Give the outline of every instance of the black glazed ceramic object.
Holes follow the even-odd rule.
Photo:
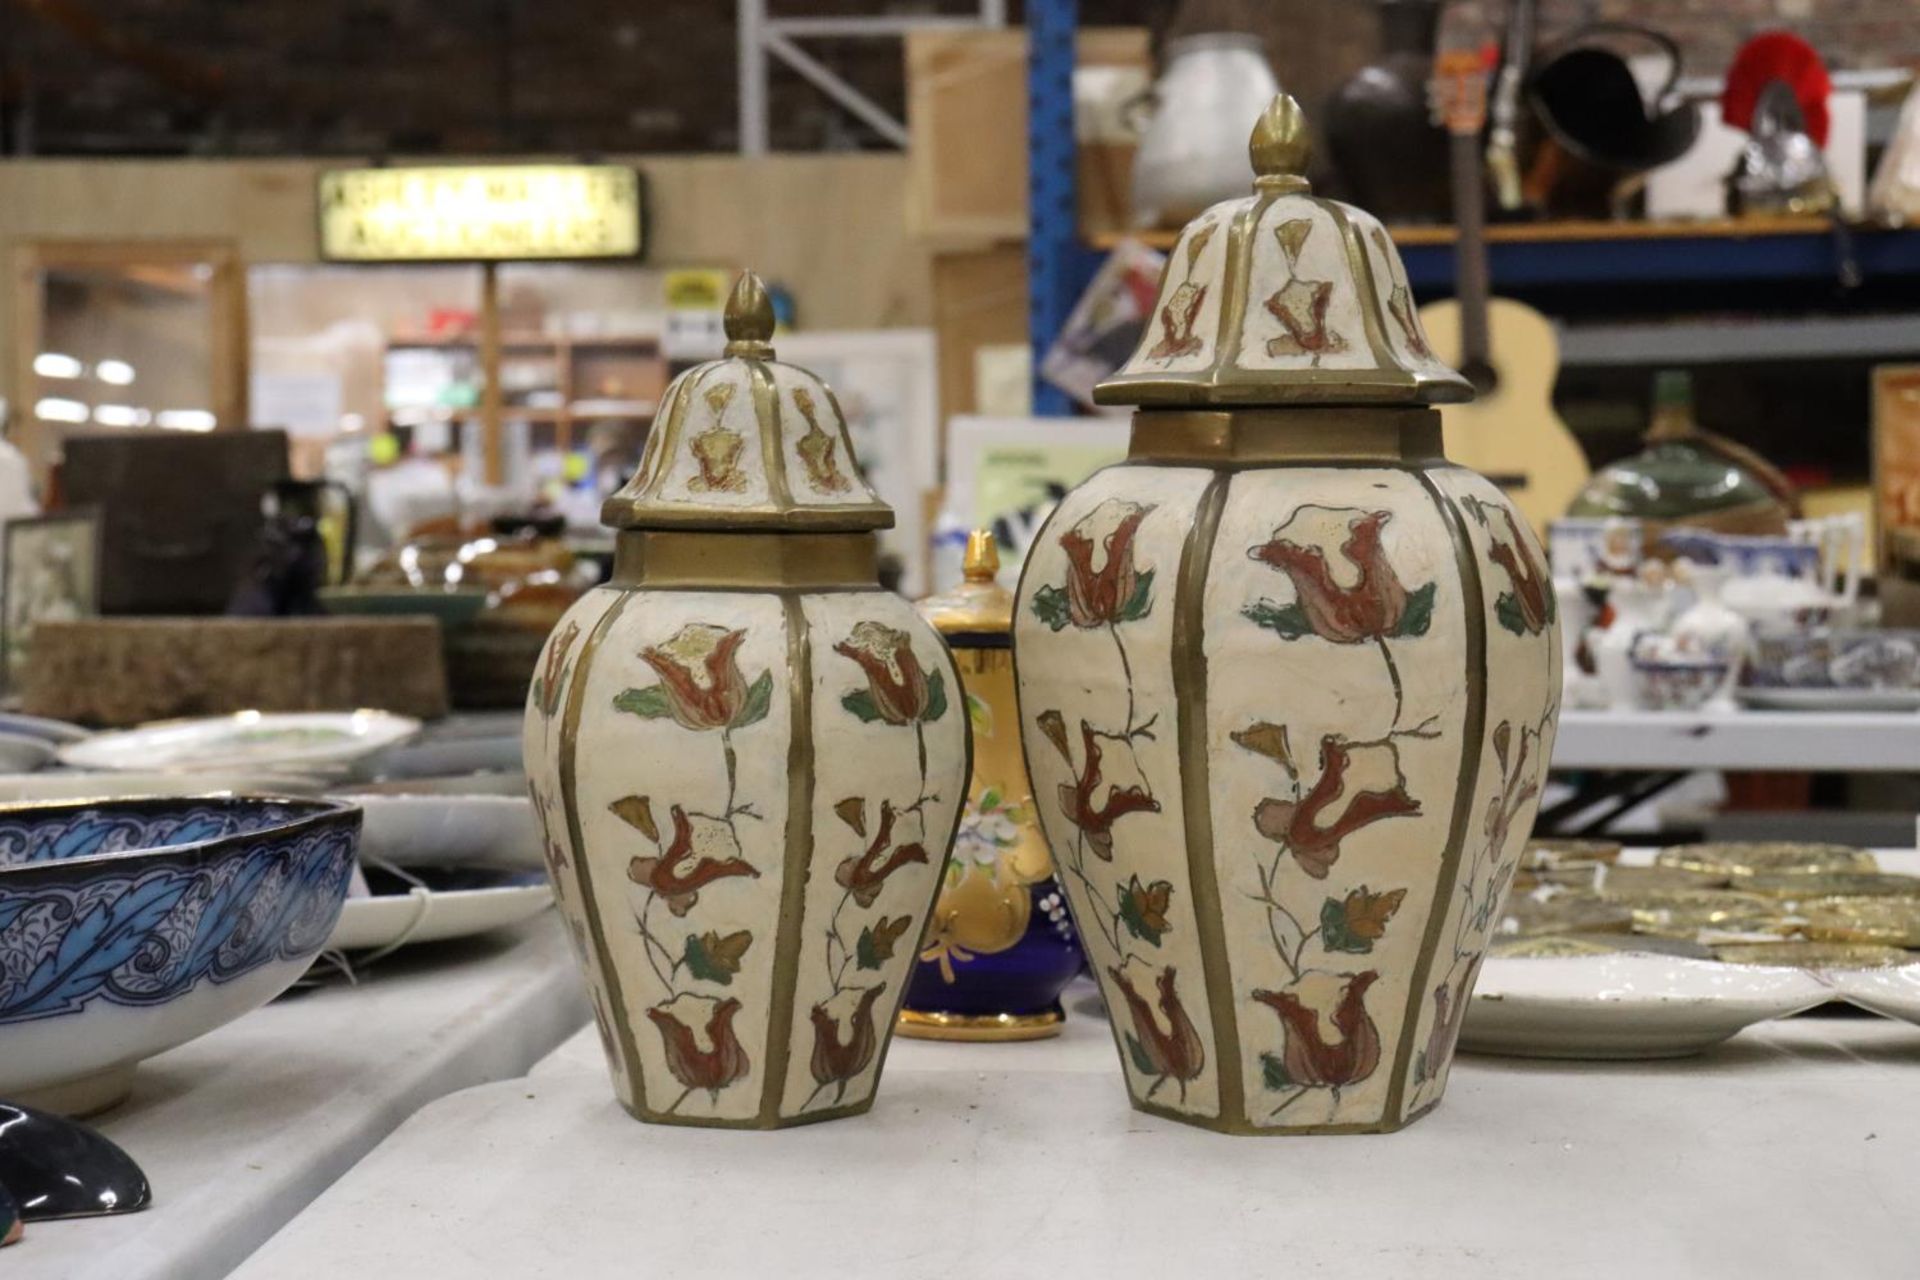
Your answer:
[[[119,1146],[89,1127],[40,1110],[0,1101],[0,1187],[11,1193],[18,1217],[24,1221],[122,1214],[145,1209],[151,1202],[151,1190],[145,1173]],[[0,1202],[0,1236],[4,1236],[8,1205]]]

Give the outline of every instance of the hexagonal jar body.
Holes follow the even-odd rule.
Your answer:
[[[549,700],[530,709],[525,746],[530,783],[546,836],[550,877],[586,976],[618,1097],[633,1115],[654,1121],[770,1128],[867,1109],[966,790],[967,742],[952,663],[940,640],[899,597],[876,589],[791,593],[645,588],[599,588],[580,601],[551,638],[541,670],[556,673]]]
[[[1261,414],[1138,413],[1131,462],[1099,472],[1066,498],[1035,543],[1023,574],[1014,630],[1022,722],[1040,815],[1110,1014],[1135,1106],[1206,1127],[1253,1133],[1395,1130],[1439,1101],[1468,992],[1533,819],[1552,746],[1560,663],[1546,561],[1527,526],[1489,482],[1439,460],[1437,413],[1351,409]],[[1313,460],[1311,418],[1346,440],[1386,439],[1378,459]],[[1213,458],[1190,442],[1209,434],[1221,447]]]
[[[1095,399],[1136,406],[1128,463],[1099,472],[1062,501],[1026,558],[1013,628],[1022,728],[1040,817],[1108,1008],[1135,1106],[1206,1127],[1250,1134],[1398,1129],[1439,1101],[1472,982],[1533,820],[1552,747],[1560,679],[1553,590],[1533,535],[1493,485],[1444,461],[1437,403],[1471,398],[1467,382],[1432,356],[1392,241],[1369,214],[1308,193],[1308,133],[1297,104],[1282,95],[1253,128],[1254,194],[1211,207],[1182,231],[1140,346]]]
[[[619,531],[613,582],[582,597],[549,638],[529,693],[523,752],[555,893],[580,959],[620,1102],[643,1121],[765,1129],[851,1114],[869,1107],[968,787],[970,740],[957,672],[943,641],[904,600],[877,587],[875,533],[892,519],[855,470],[845,422],[829,389],[804,371],[772,361],[772,314],[757,280],[746,275],[729,303],[727,358],[694,367],[670,385],[639,470],[603,512]]]

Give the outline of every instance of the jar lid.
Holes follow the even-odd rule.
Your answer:
[[[1282,93],[1262,114],[1248,143],[1255,176],[1253,195],[1214,205],[1184,227],[1167,264],[1145,335],[1127,364],[1095,389],[1096,402],[1160,407],[1334,405],[1425,405],[1471,400],[1471,384],[1434,355],[1421,326],[1403,264],[1383,226],[1368,213],[1343,203],[1314,196],[1305,175],[1311,147],[1307,124],[1295,99]]]
[[[859,468],[841,406],[827,385],[809,371],[774,359],[772,306],[762,281],[748,271],[734,284],[723,319],[728,342],[722,358],[697,365],[675,378],[665,392],[637,472],[602,508],[602,523],[617,529],[696,529],[749,532],[858,532],[892,527],[895,513],[869,487]]]
[[[963,563],[963,579],[952,590],[922,599],[918,607],[923,617],[944,635],[1006,636],[1011,632],[1014,596],[996,580],[1001,562],[992,530],[983,528],[970,531]]]

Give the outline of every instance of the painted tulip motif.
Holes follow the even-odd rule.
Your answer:
[[[855,979],[860,972],[878,972],[902,944],[914,916],[889,914],[880,907],[892,877],[904,867],[929,863],[927,811],[940,798],[928,790],[926,728],[949,713],[944,680],[938,672],[929,674],[914,651],[910,634],[871,620],[861,620],[832,649],[856,667],[864,683],[842,694],[840,707],[864,723],[912,729],[918,765],[918,793],[909,801],[883,797],[874,806],[866,796],[848,796],[834,803],[833,810],[855,841],[835,866],[834,883],[843,891],[826,924],[825,964],[830,996],[812,1006],[809,1016],[815,1042],[809,1065],[817,1086],[800,1107],[804,1111],[832,1089],[832,1102],[842,1100],[848,1083],[871,1065],[878,1039],[871,1011],[887,984],[862,985]],[[874,912],[862,921],[857,913]]]
[[[1147,616],[1152,600],[1153,570],[1139,571],[1134,562],[1133,545],[1139,526],[1154,508],[1120,500],[1106,500],[1060,536],[1059,544],[1069,563],[1065,588],[1048,585],[1034,594],[1033,612],[1057,632],[1068,625],[1084,630],[1115,626]]]
[[[1136,1069],[1154,1080],[1147,1093],[1149,1098],[1170,1079],[1184,1101],[1187,1083],[1200,1075],[1205,1066],[1205,1047],[1178,995],[1176,968],[1166,965],[1152,979],[1157,1001],[1152,1006],[1134,983],[1127,966],[1109,966],[1107,971],[1123,996],[1132,1028],[1122,1036]]]
[[[880,805],[879,820],[873,838],[863,854],[843,859],[835,869],[835,882],[848,892],[862,909],[872,908],[888,878],[906,864],[926,864],[928,856],[921,844],[915,843],[894,847],[892,838],[897,816],[890,801],[883,800]]]
[[[1341,842],[1354,832],[1383,819],[1418,814],[1421,806],[1407,791],[1404,777],[1399,771],[1397,751],[1391,742],[1351,744],[1334,735],[1325,735],[1320,743],[1320,775],[1309,790],[1297,799],[1265,798],[1256,807],[1253,823],[1261,835],[1280,844],[1310,877],[1324,881],[1341,854]],[[1348,772],[1358,754],[1383,757],[1392,780],[1383,786],[1349,786]]]
[[[563,689],[572,664],[572,649],[580,633],[579,623],[569,620],[549,641],[541,667],[530,684],[530,698],[544,721],[549,721],[558,713]]]
[[[834,1101],[842,1099],[847,1083],[864,1071],[873,1059],[878,1039],[872,1013],[874,1004],[887,988],[885,982],[864,988],[848,988],[838,992],[827,1001],[813,1005],[808,1016],[814,1033],[814,1044],[809,1067],[817,1086],[801,1109],[809,1106],[829,1085],[834,1088]]]
[[[733,1022],[741,1007],[740,1001],[731,997],[717,1000],[685,993],[647,1010],[647,1016],[660,1033],[668,1070],[685,1090],[666,1110],[671,1113],[695,1090],[705,1090],[714,1098],[725,1088],[750,1074],[751,1060],[734,1032]]]
[[[1246,617],[1290,640],[1310,635],[1337,644],[1357,644],[1425,634],[1430,623],[1436,586],[1433,582],[1410,592],[1385,554],[1382,535],[1393,513],[1306,505],[1274,530],[1269,541],[1249,549],[1249,556],[1284,573],[1294,588],[1295,602],[1284,606],[1265,599],[1245,609]],[[1335,567],[1326,554],[1330,528],[1340,529],[1337,551],[1343,564]]]
[[[1380,976],[1372,969],[1350,975],[1306,974],[1280,990],[1255,990],[1253,998],[1273,1010],[1283,1027],[1281,1052],[1263,1059],[1268,1088],[1293,1090],[1282,1108],[1314,1089],[1340,1089],[1368,1079],[1379,1065],[1381,1046],[1377,1027],[1364,1002],[1366,993]],[[1322,1000],[1329,991],[1336,993],[1331,1005],[1332,1036],[1322,1031]]]
[[[749,686],[736,658],[747,632],[704,623],[690,623],[664,644],[646,647],[639,655],[662,681],[656,686],[621,693],[615,704],[618,709],[651,718],[668,715],[681,727],[697,731],[724,730],[752,724],[766,715],[772,691],[771,671],[764,672]]]
[[[1539,635],[1555,621],[1556,601],[1549,576],[1534,554],[1530,538],[1522,532],[1511,509],[1503,507],[1495,508],[1470,496],[1461,505],[1488,531],[1490,559],[1503,570],[1511,586],[1496,600],[1495,615],[1501,626],[1516,635]],[[1505,525],[1506,536],[1503,540],[1494,529],[1493,518],[1496,514]]]
[[[1558,710],[1551,706],[1538,722],[1520,726],[1517,733],[1513,721],[1502,720],[1488,738],[1500,779],[1500,790],[1492,796],[1482,818],[1480,836],[1459,877],[1460,912],[1450,940],[1451,973],[1466,975],[1458,985],[1443,981],[1432,990],[1434,1032],[1413,1066],[1416,1083],[1438,1075],[1452,1048],[1474,973],[1517,865],[1513,860],[1502,861],[1502,851],[1509,845],[1517,816],[1536,801],[1542,784],[1543,740]]]
[[[817,420],[817,406],[812,394],[806,387],[795,387],[791,395],[792,401],[808,425],[808,429],[795,443],[795,450],[802,463],[809,484],[817,493],[842,493],[851,489],[851,483],[840,469],[836,456],[839,442],[833,434],[823,429]]]
[[[1057,793],[1062,812],[1084,838],[1087,848],[1102,861],[1113,860],[1113,824],[1130,813],[1159,812],[1160,804],[1139,785],[1107,785],[1101,797],[1103,753],[1096,730],[1087,721],[1081,721],[1081,761],[1075,783],[1059,785]],[[1064,723],[1057,712],[1043,713],[1041,727],[1071,766],[1074,757],[1067,745]]]
[[[842,704],[864,722],[883,721],[889,725],[906,726],[936,719],[946,710],[945,682],[939,673],[928,674],[913,652],[909,633],[874,621],[858,622],[847,639],[835,643],[833,651],[856,662],[866,677],[866,688],[846,694]]]
[[[629,864],[628,877],[633,883],[644,886],[664,901],[674,917],[685,917],[697,903],[699,891],[718,880],[738,876],[757,877],[760,873],[741,856],[737,835],[729,824],[711,817],[690,815],[677,804],[670,807],[671,839],[659,856],[635,858]]]

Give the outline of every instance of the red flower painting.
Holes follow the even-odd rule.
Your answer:
[[[1103,861],[1111,861],[1113,854],[1112,826],[1122,817],[1137,812],[1160,812],[1160,803],[1138,785],[1119,786],[1107,784],[1104,797],[1097,800],[1103,782],[1102,769],[1103,752],[1096,730],[1084,719],[1081,723],[1082,764],[1075,782],[1059,784],[1057,795],[1064,814],[1085,836],[1088,847]],[[1065,748],[1064,727],[1055,743],[1071,759]],[[1041,727],[1054,738],[1048,724]]]
[[[863,721],[902,726],[938,719],[945,709],[944,683],[937,672],[930,677],[913,651],[909,633],[875,621],[858,622],[847,639],[836,643],[833,651],[857,663],[867,680],[866,688],[849,694],[841,702]]]
[[[693,995],[682,995],[674,1000],[648,1009],[646,1015],[660,1032],[668,1071],[688,1090],[703,1089],[714,1095],[750,1072],[750,1059],[733,1030],[733,1021],[742,1006],[737,999],[727,998],[716,1001]]]
[[[1379,979],[1377,971],[1369,970],[1347,977],[1332,1008],[1330,1020],[1336,1037],[1323,1035],[1321,1011],[1303,1001],[1299,982],[1279,990],[1254,990],[1253,998],[1273,1009],[1282,1024],[1283,1045],[1277,1061],[1288,1084],[1306,1088],[1341,1088],[1367,1079],[1377,1067],[1382,1049],[1377,1027],[1364,1005],[1365,992]]]
[[[893,847],[892,840],[896,814],[891,802],[882,800],[880,807],[879,820],[872,839],[863,854],[842,860],[835,869],[835,882],[848,891],[862,909],[871,909],[889,877],[906,865],[927,863],[929,859],[924,847],[919,842]]]
[[[810,1070],[818,1089],[834,1085],[836,1103],[844,1096],[846,1084],[866,1069],[875,1054],[878,1038],[873,1016],[873,1006],[886,989],[885,983],[869,987],[845,989],[829,1000],[812,1006],[809,1016],[814,1035],[814,1045],[810,1060]],[[851,1010],[839,1015],[828,1007],[836,1001],[845,1004],[844,996],[854,1001]]]
[[[740,845],[730,825],[705,816],[693,817],[677,804],[670,808],[671,837],[661,856],[632,858],[627,873],[633,883],[644,885],[662,898],[675,916],[684,917],[697,904],[699,890],[719,880],[731,877],[758,877],[759,871],[740,857]]]
[[[1436,586],[1432,583],[1410,592],[1385,554],[1382,534],[1393,513],[1309,505],[1301,508],[1264,543],[1250,548],[1247,555],[1284,573],[1294,589],[1295,601],[1284,606],[1265,599],[1245,609],[1246,617],[1290,640],[1310,635],[1338,644],[1359,644],[1425,633],[1429,626]],[[1329,527],[1341,529],[1337,552],[1345,564],[1337,568],[1330,562],[1324,544]]]
[[[1155,1087],[1169,1078],[1177,1082],[1184,1101],[1186,1083],[1198,1077],[1205,1067],[1205,1048],[1178,995],[1176,967],[1169,965],[1154,977],[1159,1015],[1135,986],[1125,968],[1110,966],[1107,971],[1126,1004],[1132,1030],[1126,1037],[1127,1051],[1142,1074],[1156,1077]]]
[[[1409,794],[1398,769],[1397,756],[1392,745],[1369,743],[1360,748],[1334,735],[1323,735],[1320,746],[1320,776],[1301,799],[1265,798],[1255,808],[1254,824],[1262,835],[1281,844],[1309,877],[1323,881],[1340,856],[1342,842],[1355,832],[1377,821],[1420,813],[1420,803]],[[1386,753],[1393,763],[1393,782],[1385,787],[1363,787],[1348,791],[1348,775],[1359,750]]]
[[[1135,564],[1134,543],[1142,522],[1155,508],[1108,498],[1059,536],[1059,545],[1068,563],[1064,588],[1049,584],[1034,592],[1032,612],[1056,632],[1068,626],[1087,631],[1145,617],[1151,610],[1153,570],[1140,570]]]

